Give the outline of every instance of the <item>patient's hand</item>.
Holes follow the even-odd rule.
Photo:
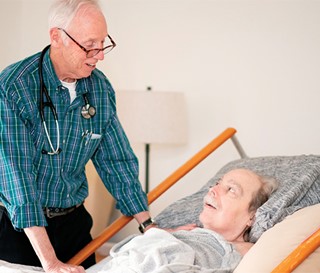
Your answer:
[[[197,225],[195,224],[189,224],[181,226],[175,228],[169,229],[165,228],[163,229],[169,232],[173,232],[181,230],[190,230],[188,231],[195,229],[193,228],[197,228]]]

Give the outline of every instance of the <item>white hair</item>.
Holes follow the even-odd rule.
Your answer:
[[[88,5],[93,6],[99,10],[101,11],[101,8],[99,4],[98,0],[54,0],[49,12],[48,21],[49,30],[55,27],[59,27],[65,29],[66,29],[75,16],[77,12],[82,5]]]

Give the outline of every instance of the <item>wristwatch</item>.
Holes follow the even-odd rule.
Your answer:
[[[156,223],[152,218],[148,218],[148,219],[139,225],[139,231],[142,233],[144,233],[145,229],[149,226],[152,225],[156,225]]]

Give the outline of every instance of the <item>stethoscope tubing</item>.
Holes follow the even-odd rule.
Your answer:
[[[52,155],[59,154],[61,150],[60,147],[60,130],[59,126],[57,113],[49,95],[43,80],[42,66],[43,60],[45,53],[50,47],[50,45],[46,46],[48,47],[45,47],[41,54],[39,61],[39,67],[40,89],[40,105],[39,110],[41,119],[45,132],[48,141],[51,149],[52,151],[50,152],[42,149],[42,153],[45,154]],[[57,136],[57,144],[55,149],[53,146],[52,141],[47,128],[44,113],[44,107],[48,105],[52,113],[56,124]],[[45,94],[47,102],[44,102],[43,96],[43,92]]]
[[[51,149],[51,152],[47,151],[43,149],[42,152],[43,154],[54,155],[61,153],[60,142],[60,130],[59,125],[58,118],[55,106],[53,104],[43,80],[43,74],[42,69],[43,59],[46,52],[50,47],[50,44],[43,49],[41,53],[39,61],[39,70],[40,92],[40,104],[39,108],[40,116],[45,132],[47,139]],[[55,149],[54,147],[50,136],[48,130],[45,119],[44,113],[44,109],[45,105],[49,107],[52,113],[56,125],[57,137],[57,144]],[[89,119],[95,116],[96,112],[96,108],[93,106],[91,106],[86,95],[87,94],[83,94],[85,105],[82,107],[81,112],[82,118]],[[43,93],[46,98],[46,102],[44,102]]]

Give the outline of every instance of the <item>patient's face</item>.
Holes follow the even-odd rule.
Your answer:
[[[205,228],[213,230],[221,234],[229,241],[243,241],[243,232],[246,226],[251,226],[254,212],[248,212],[250,201],[252,200],[252,196],[256,193],[261,186],[261,183],[258,176],[254,173],[245,169],[237,169],[229,172],[220,179],[217,184],[210,188],[204,199],[204,206],[199,218]]]

